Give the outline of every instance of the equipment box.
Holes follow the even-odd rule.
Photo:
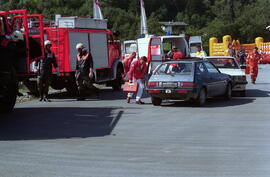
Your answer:
[[[76,28],[93,29],[107,29],[107,20],[95,19],[89,18],[71,17],[61,17],[59,18],[58,19],[58,27],[61,28]]]

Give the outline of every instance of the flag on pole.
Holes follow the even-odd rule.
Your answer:
[[[94,19],[104,19],[101,11],[100,4],[99,0],[93,0],[93,15]]]
[[[141,34],[148,34],[147,21],[146,15],[145,11],[144,0],[140,0],[141,4]]]

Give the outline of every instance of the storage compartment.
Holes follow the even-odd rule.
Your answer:
[[[57,23],[59,28],[75,28],[98,29],[107,29],[107,20],[95,19],[89,18],[71,17],[61,17],[57,18],[58,22]]]

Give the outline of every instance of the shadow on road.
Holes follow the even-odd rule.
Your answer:
[[[115,108],[106,107],[102,108],[18,108],[12,113],[8,115],[1,115],[0,126],[0,141],[11,140],[30,140],[53,139],[71,138],[78,137],[80,138],[95,137],[110,135],[122,116],[123,111],[116,111],[121,108]]]
[[[94,93],[89,92],[86,96],[87,99],[91,99],[106,100],[114,100],[125,99],[126,97],[126,95],[121,91],[114,91],[110,89],[100,89],[99,93],[99,97]],[[58,93],[51,94],[50,93],[49,98],[54,99],[75,99],[78,97],[76,96],[72,96],[67,93],[69,92],[60,92]]]
[[[233,97],[233,99],[229,101],[225,101],[221,98],[213,98],[207,99],[206,105],[204,107],[208,108],[211,107],[226,107],[242,105],[251,103],[255,101],[257,97],[268,97],[270,96],[270,92],[268,91],[256,89],[250,89],[246,91],[246,97],[237,97],[238,96],[237,93],[232,94],[236,97]],[[169,101],[171,102],[163,103],[162,106],[167,107],[196,107],[193,102],[179,101],[175,102]]]
[[[229,101],[225,101],[221,98],[210,98],[209,100],[208,98],[206,104],[202,107],[198,107],[201,108],[207,108],[224,107],[228,107],[241,105],[248,104],[254,102],[255,99],[249,98],[233,99]],[[196,103],[184,101],[178,101],[176,102],[171,102],[163,103],[162,106],[165,107],[190,107],[199,108],[194,104]]]
[[[125,93],[122,91],[114,91],[111,89],[100,89],[100,96],[98,97],[94,94],[89,93],[86,97],[87,99],[102,100],[125,100],[127,97],[127,93]],[[74,96],[70,96],[67,92],[58,92],[60,93],[56,93],[49,95],[50,100],[51,99],[75,99],[78,97]],[[149,96],[145,91],[142,98],[148,98]],[[135,98],[135,96],[132,97]]]
[[[270,95],[270,91],[261,90],[257,89],[248,89],[246,92],[246,96],[249,97],[269,97]]]

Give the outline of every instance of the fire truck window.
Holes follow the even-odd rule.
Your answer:
[[[3,18],[4,17],[0,17],[0,33],[1,35],[5,35],[5,31]]]

